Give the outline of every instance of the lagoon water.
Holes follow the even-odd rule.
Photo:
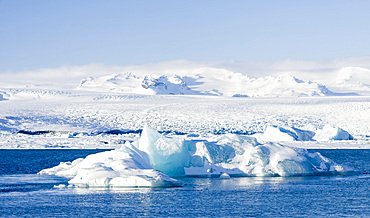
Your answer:
[[[343,176],[291,177],[284,178],[280,177],[246,177],[226,179],[206,178],[177,178],[186,183],[184,187],[153,189],[58,189],[52,187],[59,184],[67,184],[67,179],[53,176],[35,175],[42,169],[54,166],[63,161],[70,161],[102,150],[0,150],[0,216],[5,217],[9,216],[50,217],[60,216],[79,217],[85,216],[118,217],[140,217],[144,216],[173,217],[181,216],[192,217],[213,217],[241,216],[262,217],[313,216],[317,217],[340,216],[370,217],[370,150],[317,150],[325,156],[339,163],[348,165],[358,170],[359,175]]]

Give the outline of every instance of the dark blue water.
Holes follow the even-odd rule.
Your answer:
[[[227,180],[203,178],[186,178],[180,179],[185,183],[185,187],[158,189],[115,189],[111,190],[97,189],[56,189],[52,187],[56,184],[67,184],[67,179],[51,176],[42,176],[34,174],[42,169],[56,165],[61,161],[66,161],[86,156],[100,150],[0,150],[0,216],[53,217],[57,216],[82,217],[98,216],[103,217],[140,217],[144,216],[173,217],[185,216],[190,217],[237,217],[241,216],[258,217],[297,217],[301,216],[322,217],[330,216],[335,217],[351,216],[358,217],[370,217],[370,150],[319,150],[323,155],[337,162],[356,168],[360,173],[359,175],[347,176],[295,177],[283,178],[278,177],[266,178],[232,178]]]

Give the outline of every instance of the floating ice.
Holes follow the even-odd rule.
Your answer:
[[[230,175],[229,175],[226,173],[222,173],[219,178],[222,179],[227,179],[231,178]]]
[[[303,130],[293,127],[286,129],[281,127],[275,126],[268,126],[263,133],[257,133],[252,136],[256,137],[259,141],[274,142],[281,142],[304,141],[314,141],[314,140],[318,141],[339,140],[353,140],[353,136],[346,131],[340,128],[331,125],[327,125],[322,129],[316,130],[316,132],[309,131],[307,130]]]
[[[353,136],[346,131],[340,128],[330,125],[325,125],[323,129],[317,131],[315,136],[314,137],[315,140],[319,141],[338,140],[352,140],[354,139]]]
[[[103,152],[90,155],[83,159],[78,159],[72,162],[63,163],[53,168],[43,170],[38,174],[48,174],[66,177],[73,177],[68,183],[78,187],[158,187],[181,186],[181,182],[171,178],[165,174],[154,169],[149,165],[146,154],[138,149],[130,143],[126,143],[122,148],[110,151]]]
[[[315,133],[311,131],[303,130],[293,127],[291,127],[288,129],[276,126],[268,126],[265,131],[261,134],[255,134],[254,136],[259,139],[257,140],[266,141],[278,142],[281,141],[312,141],[315,134]]]
[[[254,137],[229,134],[224,135],[212,141],[202,140],[186,140],[180,136],[168,137],[163,136],[153,129],[145,127],[142,133],[140,140],[133,143],[128,142],[119,149],[90,155],[83,159],[78,159],[72,162],[63,163],[53,168],[42,170],[39,174],[50,174],[72,178],[68,183],[80,187],[157,187],[178,186],[182,183],[169,176],[192,176],[226,178],[233,176],[308,176],[328,174],[345,174],[353,170],[348,167],[337,164],[318,153],[311,153],[304,149],[293,148],[271,142],[264,144],[259,144]]]
[[[172,176],[179,176],[184,175],[184,167],[189,165],[190,156],[187,148],[182,138],[168,138],[160,134],[155,130],[149,127],[145,127],[141,135],[138,148],[148,154],[149,162],[151,166],[155,169],[165,173]]]
[[[246,136],[231,135],[227,135],[215,142],[196,142],[197,151],[192,157],[191,167],[185,168],[186,175],[191,176],[201,176],[214,177],[221,174],[226,173],[232,176],[302,176],[328,174],[341,174],[353,170],[347,167],[339,165],[317,153],[311,153],[304,149],[291,148],[283,145],[270,142],[265,144],[260,144]],[[193,161],[196,157],[198,161]]]

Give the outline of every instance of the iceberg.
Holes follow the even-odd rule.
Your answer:
[[[167,137],[148,127],[144,127],[139,140],[131,143],[127,141],[121,148],[87,156],[85,159],[78,159],[72,162],[66,162],[52,168],[42,170],[39,174],[48,174],[72,178],[69,182],[70,186],[81,187],[162,187],[181,186],[182,182],[170,177],[192,176],[203,177],[215,177],[223,179],[238,176],[304,176],[346,174],[354,171],[350,168],[336,163],[317,152],[312,153],[304,149],[294,148],[271,142],[260,144],[254,137],[231,134],[225,134],[213,140],[189,140],[182,136]]]
[[[216,177],[225,173],[231,176],[309,176],[320,175],[343,174],[353,171],[353,169],[343,165],[338,164],[318,153],[311,153],[304,149],[294,148],[271,142],[261,144],[252,138],[247,136],[233,135],[229,134],[224,136],[219,140],[215,142],[196,142],[197,151],[192,157],[191,167],[185,168],[185,174],[188,176],[197,176]],[[194,158],[198,159],[194,165]]]
[[[184,167],[189,166],[190,155],[186,146],[184,139],[180,138],[169,138],[164,136],[153,129],[148,127],[145,127],[142,132],[141,137],[139,141],[138,149],[144,152],[148,155],[149,162],[151,166],[155,169],[165,173],[172,176],[180,176],[184,175]]]
[[[336,127],[332,125],[326,124],[323,129],[317,131],[315,136],[314,137],[315,140],[320,141],[339,140],[352,140],[354,139],[353,136],[346,131],[338,127]]]
[[[131,187],[163,187],[180,186],[183,184],[163,173],[153,169],[149,164],[148,159],[146,154],[138,149],[130,143],[127,142],[119,149],[93,154],[88,156],[84,159],[79,158],[72,162],[64,162],[59,164],[58,166],[40,171],[39,174],[46,174],[72,178],[69,182],[70,186],[75,187],[101,187],[108,188]]]
[[[313,141],[313,137],[315,136],[315,132],[300,129],[293,127],[291,127],[287,129],[281,127],[275,126],[268,126],[264,132],[262,133],[256,133],[254,136],[258,139],[262,141],[279,142],[286,141]]]

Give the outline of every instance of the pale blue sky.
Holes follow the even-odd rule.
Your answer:
[[[170,0],[166,1],[84,0],[0,0],[0,72],[31,70],[42,68],[58,67],[64,65],[82,65],[92,63],[103,63],[107,65],[120,65],[143,64],[182,59],[197,61],[233,60],[241,62],[258,62],[290,59],[299,60],[327,60],[339,58],[370,56],[370,1],[348,0],[272,1],[246,1],[190,0],[178,1]]]

